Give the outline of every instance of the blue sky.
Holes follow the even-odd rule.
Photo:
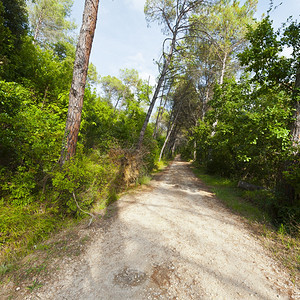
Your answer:
[[[147,79],[151,75],[151,83],[154,84],[155,78],[158,74],[157,68],[153,61],[158,59],[161,53],[161,47],[164,37],[157,25],[151,23],[151,28],[147,27],[143,10],[145,0],[100,0],[98,19],[90,61],[96,66],[99,75],[103,76],[110,75],[119,77],[119,69],[129,68],[133,68],[137,70],[142,78]],[[274,6],[282,3],[276,10],[271,13],[271,17],[274,21],[274,26],[277,27],[291,15],[296,19],[300,20],[300,0],[274,0]],[[77,22],[79,31],[81,23],[84,4],[85,0],[74,0],[73,12],[71,17]],[[269,6],[269,0],[258,0],[258,10],[256,16],[259,20],[261,15],[267,11]]]

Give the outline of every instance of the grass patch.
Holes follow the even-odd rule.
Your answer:
[[[1,227],[0,240],[1,249],[0,256],[0,262],[8,261],[14,260],[20,256],[25,255],[35,248],[37,243],[48,237],[50,233],[60,228],[64,225],[66,225],[66,220],[63,221],[60,216],[54,214],[52,209],[45,210],[40,208],[38,204],[36,203],[23,207],[8,205],[0,205],[0,229]]]
[[[255,206],[249,201],[243,198],[243,191],[237,188],[237,182],[231,180],[227,178],[205,174],[203,169],[197,168],[192,168],[197,177],[201,178],[204,183],[209,186],[215,195],[230,208],[238,213],[243,216],[252,221],[263,222],[269,222],[270,218],[268,214],[260,209],[259,207]]]
[[[222,177],[205,174],[204,170],[198,167],[194,167],[193,170],[197,177],[199,177],[204,183],[210,187],[217,197],[220,200],[233,211],[246,218],[253,231],[262,241],[265,246],[271,251],[272,255],[284,265],[289,271],[292,280],[295,284],[299,282],[300,274],[300,225],[298,224],[292,237],[289,233],[288,226],[282,224],[277,228],[270,223],[272,219],[265,210],[267,210],[272,196],[269,191],[243,191],[237,188],[237,182]]]
[[[43,286],[42,284],[35,280],[34,282],[33,280],[33,284],[26,287],[31,293],[32,291]]]
[[[160,172],[166,168],[169,164],[171,160],[163,159],[161,161],[157,161],[155,164],[155,166],[153,172],[153,173],[157,173]]]
[[[0,276],[2,276],[6,274],[7,273],[12,270],[13,266],[12,264],[6,264],[4,263],[0,265]]]
[[[137,186],[138,184],[140,185],[149,184],[152,179],[151,176],[146,175],[142,175],[144,176],[139,177],[137,181]]]
[[[104,208],[105,208],[109,205],[113,203],[119,199],[119,196],[117,190],[114,188],[112,188],[105,202]]]

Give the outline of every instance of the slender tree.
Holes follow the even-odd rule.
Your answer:
[[[81,120],[81,115],[82,111],[84,94],[90,55],[96,25],[99,2],[99,0],[86,0],[83,15],[83,19],[76,51],[73,73],[73,78],[69,95],[69,104],[66,125],[62,147],[60,161],[61,166],[75,154]]]
[[[73,0],[31,0],[28,5],[28,9],[29,17],[31,28],[33,32],[34,37],[34,41],[44,46],[48,44],[52,44],[66,39],[66,32],[67,32],[75,28],[75,24],[66,18],[70,16],[71,8],[73,4]]]
[[[247,44],[246,34],[248,26],[253,23],[254,18],[254,14],[256,10],[257,0],[246,0],[244,4],[240,6],[240,2],[233,0],[221,0],[215,5],[200,13],[193,16],[194,24],[186,39],[188,52],[193,52],[194,61],[192,60],[193,67],[200,68],[194,62],[202,63],[201,69],[209,67],[209,72],[213,71],[213,81],[217,80],[219,84],[223,84],[224,78],[227,72],[231,75],[239,66],[236,57],[237,53],[241,52]],[[207,59],[209,59],[209,63],[207,65]]]
[[[142,145],[147,126],[154,107],[172,59],[178,40],[188,29],[190,25],[189,21],[190,13],[196,10],[205,0],[173,0],[169,1],[161,0],[147,0],[144,9],[147,21],[156,21],[161,25],[163,25],[163,32],[172,36],[165,39],[163,45],[163,53],[162,57],[163,61],[158,80],[145,120],[140,133],[137,149],[139,149]],[[168,44],[168,50],[165,51],[166,44]]]

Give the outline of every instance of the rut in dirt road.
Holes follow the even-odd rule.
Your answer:
[[[296,288],[287,288],[287,276],[279,268],[273,260],[268,257],[260,244],[246,229],[238,216],[233,215],[209,192],[193,174],[188,163],[176,160],[158,179],[152,181],[149,187],[124,195],[115,205],[115,217],[107,221],[106,227],[95,228],[93,240],[82,256],[61,266],[61,270],[52,275],[52,279],[32,294],[26,296],[26,299],[113,299],[224,299],[296,299]]]

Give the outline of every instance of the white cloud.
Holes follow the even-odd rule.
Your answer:
[[[148,81],[148,79],[151,86],[155,86],[156,84],[156,77],[152,74],[148,72],[144,71],[143,71],[139,73],[140,78],[141,78]],[[150,77],[150,81],[149,79]]]
[[[293,51],[292,47],[288,47],[286,45],[283,49],[283,52],[282,50],[281,55],[286,57],[287,58],[291,58],[292,56],[292,51]]]
[[[139,52],[134,55],[130,56],[129,55],[126,59],[125,68],[134,69],[135,69],[139,72],[139,76],[143,79],[148,81],[150,75],[150,84],[154,86],[156,83],[156,78],[153,74],[146,66],[147,64],[143,54],[140,52]]]
[[[127,2],[129,6],[134,9],[138,11],[143,13],[144,12],[144,8],[145,0],[126,0],[126,4]]]
[[[138,70],[142,68],[145,63],[145,59],[142,53],[140,52],[137,53],[137,54],[129,56],[126,59],[126,67],[129,68],[133,68]]]

